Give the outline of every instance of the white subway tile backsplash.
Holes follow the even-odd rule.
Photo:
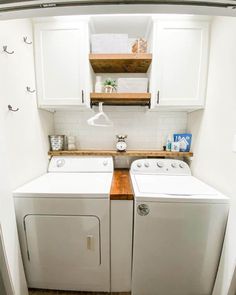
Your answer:
[[[76,140],[77,148],[86,149],[86,148],[103,149],[114,149],[116,141],[116,134],[127,134],[128,136],[127,141],[129,149],[161,149],[165,142],[168,135],[177,132],[185,132],[187,124],[187,112],[151,112],[139,107],[105,107],[104,110],[113,122],[113,127],[95,127],[87,125],[87,119],[94,115],[95,111],[94,110],[82,111],[59,111],[54,114],[54,121],[55,133],[76,136]]]

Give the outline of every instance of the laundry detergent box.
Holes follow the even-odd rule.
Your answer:
[[[185,133],[181,134],[174,134],[174,142],[179,142],[180,146],[180,151],[183,152],[189,152],[191,147],[192,135],[193,134],[188,133]]]

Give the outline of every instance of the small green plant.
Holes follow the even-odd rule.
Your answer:
[[[103,84],[105,86],[103,87],[109,86],[115,89],[116,89],[117,85],[116,80],[114,80],[110,78],[109,78],[105,80]]]

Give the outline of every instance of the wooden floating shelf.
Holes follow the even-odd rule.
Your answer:
[[[100,102],[104,102],[104,105],[121,105],[119,106],[126,105],[135,105],[150,106],[151,93],[91,93],[90,96],[91,102],[91,106],[96,105]]]
[[[152,60],[152,54],[134,54],[130,53],[132,54],[90,54],[89,57],[90,62],[93,69],[95,73],[145,73],[147,72]]]
[[[119,156],[140,157],[164,157],[162,158],[169,157],[177,158],[180,157],[192,157],[194,153],[190,152],[173,152],[158,150],[128,150],[125,152],[119,152],[115,150],[99,150],[87,149],[89,150],[84,150],[64,151],[49,151],[48,155],[53,156]]]

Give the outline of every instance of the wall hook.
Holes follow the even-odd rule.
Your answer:
[[[29,38],[26,36],[25,37],[24,35],[23,40],[25,43],[30,45],[31,43],[32,45],[32,41],[28,41],[27,39]]]
[[[14,108],[10,105],[8,105],[8,110],[14,112],[20,111],[19,110],[19,108],[13,109]]]
[[[9,52],[7,49],[7,48],[6,44],[4,47],[3,45],[3,51],[7,53],[8,54],[14,54],[14,51]]]
[[[26,89],[29,93],[33,93],[37,90],[30,90],[32,89],[28,86],[27,85]]]

